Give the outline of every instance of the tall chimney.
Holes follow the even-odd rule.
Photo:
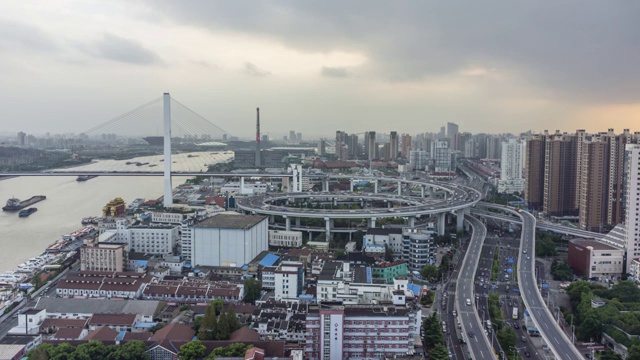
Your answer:
[[[261,167],[262,165],[261,161],[261,157],[260,136],[261,138],[260,129],[260,112],[259,108],[256,108],[257,115],[256,124],[256,147],[255,162],[255,166],[257,167]]]

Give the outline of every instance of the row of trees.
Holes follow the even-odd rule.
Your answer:
[[[536,232],[536,240],[535,253],[536,257],[556,256],[557,252],[556,248],[557,246],[557,242],[560,241],[561,237],[562,236],[546,232]]]
[[[551,267],[551,271],[554,280],[561,281],[568,281],[572,280],[574,275],[572,270],[566,261],[562,260],[557,260],[557,259],[553,261]]]
[[[198,329],[198,339],[203,340],[228,340],[231,333],[241,327],[234,310],[230,307],[225,311],[221,298],[211,302],[206,308],[204,317],[202,317],[202,320]]]
[[[244,356],[247,350],[253,347],[253,345],[246,345],[242,343],[235,343],[225,347],[221,347],[214,349],[205,359],[206,351],[206,347],[198,340],[194,340],[180,347],[179,352],[179,358],[182,360],[198,360],[202,359],[209,360],[213,360],[220,357],[240,357]]]
[[[449,359],[447,348],[444,345],[445,340],[438,314],[436,311],[431,316],[426,318],[423,322],[423,342],[425,350],[429,353],[429,359],[436,360],[444,360]]]
[[[141,341],[129,341],[121,345],[106,345],[99,341],[95,340],[76,346],[73,346],[67,343],[63,343],[58,345],[48,344],[44,344],[33,350],[28,353],[28,359],[33,360],[131,360],[149,360],[150,356],[146,352],[148,349],[146,344]]]

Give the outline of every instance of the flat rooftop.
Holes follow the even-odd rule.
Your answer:
[[[259,215],[243,215],[221,214],[217,214],[194,225],[194,227],[205,228],[215,228],[238,229],[250,229],[267,218],[267,216]]]
[[[590,239],[573,239],[575,240],[571,240],[571,242],[577,245],[584,247],[591,247],[595,250],[622,250],[618,248],[611,245],[609,245],[599,241]]]

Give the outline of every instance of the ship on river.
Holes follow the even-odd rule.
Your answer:
[[[30,198],[26,200],[22,201],[16,198],[11,198],[7,200],[6,205],[1,209],[4,211],[16,211],[21,210],[27,207],[46,199],[46,196],[42,195],[38,195]]]
[[[85,181],[98,177],[97,175],[82,175],[77,177],[76,181],[81,182]]]

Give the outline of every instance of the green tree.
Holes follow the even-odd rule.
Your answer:
[[[253,278],[249,278],[244,281],[244,287],[245,295],[243,300],[254,305],[255,301],[259,299],[262,288],[261,282]]]
[[[210,302],[210,305],[213,306],[216,312],[216,314],[220,314],[221,311],[224,305],[223,299],[219,298]]]
[[[502,326],[496,333],[496,335],[500,344],[503,349],[509,349],[515,346],[517,337],[514,329],[509,326]]]
[[[433,348],[429,350],[429,359],[432,360],[447,360],[449,359],[448,352],[447,348],[441,343],[437,343]]]
[[[110,352],[106,359],[111,360],[150,360],[150,356],[146,352],[148,349],[147,345],[143,342],[138,340],[127,341],[124,345],[116,346],[112,347],[113,351]]]
[[[211,305],[208,305],[205,311],[205,314],[200,327],[198,335],[198,339],[203,340],[214,340],[217,332],[217,318],[216,314],[215,307]]]
[[[50,358],[50,354],[52,354],[54,350],[55,346],[51,344],[45,343],[32,350],[28,353],[28,359],[33,360],[49,360]]]
[[[207,358],[207,360],[211,360],[220,357],[235,357],[244,356],[247,350],[253,347],[253,345],[248,345],[241,343],[235,343],[224,347],[220,347],[215,349]]]
[[[197,360],[202,358],[205,356],[206,348],[199,340],[194,340],[190,342],[181,346],[179,350],[179,358],[182,360]]]
[[[229,328],[228,319],[225,313],[223,311],[218,318],[218,322],[216,327],[215,330],[215,340],[228,340],[229,338],[230,333]]]
[[[385,253],[384,257],[385,261],[393,261],[393,252],[389,246],[387,245],[385,245]]]
[[[227,317],[227,321],[229,328],[229,332],[230,334],[237,330],[241,327],[241,325],[238,319],[237,315],[234,310],[230,305],[225,316]]]
[[[627,360],[640,360],[640,345],[635,344],[637,345],[632,345],[628,350]]]
[[[204,317],[202,316],[199,316],[195,317],[192,325],[192,329],[197,333],[198,333],[201,327],[202,322]]]
[[[423,279],[428,279],[435,278],[439,277],[439,271],[437,267],[433,265],[425,265],[421,270],[421,275]]]
[[[595,341],[600,339],[602,335],[602,324],[599,319],[595,316],[587,316],[581,323],[578,327],[577,332],[577,337],[585,341],[593,339]]]
[[[631,281],[627,280],[625,281],[621,281],[614,285],[611,290],[611,297],[619,299],[620,302],[640,302],[640,289]]]
[[[112,349],[106,346],[102,342],[95,340],[90,340],[88,343],[81,344],[76,347],[74,352],[75,358],[92,359],[92,360],[105,359],[112,350]]]

